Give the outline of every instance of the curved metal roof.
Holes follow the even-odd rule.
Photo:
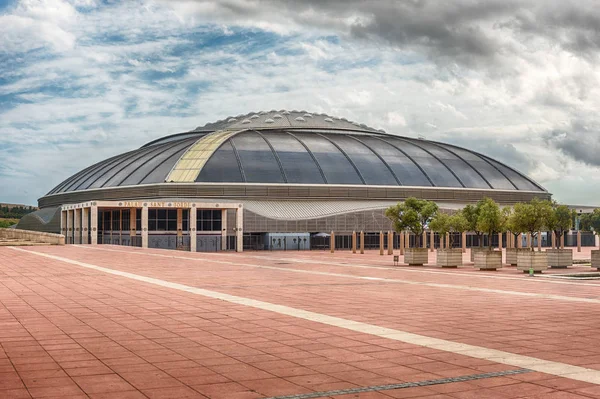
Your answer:
[[[265,183],[298,184],[341,184],[387,186],[454,187],[458,188],[545,191],[540,185],[510,167],[483,155],[448,144],[391,135],[353,122],[320,114],[310,114],[303,111],[270,111],[233,117],[184,133],[155,140],[138,149],[108,159],[91,166],[72,176],[51,190],[47,195],[97,188],[163,183]]]

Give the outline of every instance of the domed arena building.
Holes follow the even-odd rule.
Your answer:
[[[188,132],[167,136],[148,143],[139,148],[99,162],[69,177],[38,200],[40,210],[23,218],[16,228],[65,233],[67,243],[110,244],[206,251],[256,249],[278,249],[299,250],[315,248],[324,243],[319,237],[334,231],[336,247],[349,248],[352,231],[365,231],[365,244],[379,245],[379,232],[391,230],[391,224],[384,214],[385,208],[408,197],[417,197],[436,201],[442,209],[456,209],[485,197],[506,205],[537,198],[547,199],[551,196],[542,186],[510,167],[484,155],[448,144],[393,135],[346,119],[300,111],[273,111],[235,116],[202,126]]]

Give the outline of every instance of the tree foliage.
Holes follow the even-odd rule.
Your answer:
[[[565,205],[559,205],[557,202],[552,203],[550,212],[548,212],[545,223],[545,227],[549,230],[553,231],[557,238],[562,236],[571,228],[573,224],[572,217],[572,211]],[[556,248],[560,247],[559,240],[556,240]]]
[[[488,239],[489,249],[492,250],[492,238],[494,234],[505,232],[508,215],[508,209],[500,209],[499,205],[496,202],[489,198],[484,198],[479,205],[479,213],[477,221],[477,230],[488,234]]]
[[[438,206],[434,202],[426,200],[411,197],[406,199],[403,203],[399,203],[386,209],[385,214],[392,222],[395,230],[398,232],[409,231],[416,236],[416,244],[420,247],[420,241],[423,233],[433,218],[438,212]]]
[[[429,228],[432,230],[440,234],[440,239],[448,233],[460,233],[469,230],[469,223],[462,213],[462,212],[451,214],[440,212],[438,212],[434,218],[430,221]],[[452,248],[453,244],[453,235],[450,234],[450,238],[449,247]]]
[[[520,232],[526,232],[530,233],[532,237],[536,236],[538,231],[541,231],[546,225],[553,211],[553,207],[551,202],[546,200],[540,200],[536,198],[527,203],[518,203],[514,205],[512,214],[509,219],[510,220],[509,224],[510,228]],[[532,238],[531,243],[531,248],[534,248],[534,241]]]
[[[470,204],[465,206],[461,211],[462,214],[468,224],[468,228],[465,230],[474,232],[478,238],[479,246],[480,248],[483,244],[483,239],[482,241],[483,232],[478,229],[477,225],[481,207],[483,200],[479,200],[475,205]]]
[[[595,210],[591,213],[582,214],[580,218],[580,229],[587,231],[592,231],[596,234],[600,234],[600,209],[593,209]]]
[[[35,208],[30,206],[10,206],[4,205],[0,207],[0,218],[6,218],[11,219],[9,218],[20,219],[25,215],[34,211],[35,211]]]

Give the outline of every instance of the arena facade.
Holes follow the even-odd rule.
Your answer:
[[[110,244],[203,251],[258,249],[278,249],[301,250],[327,245],[327,232],[335,232],[336,247],[349,247],[352,231],[364,231],[366,247],[379,245],[380,231],[391,231],[391,223],[383,214],[387,207],[411,196],[436,201],[442,209],[456,209],[485,197],[506,205],[537,198],[547,199],[552,196],[543,187],[511,167],[484,155],[449,144],[394,135],[346,119],[302,111],[272,110],[236,116],[202,126],[188,132],[167,136],[90,166],[68,178],[39,200],[39,210],[23,218],[16,228],[65,233],[67,243]]]

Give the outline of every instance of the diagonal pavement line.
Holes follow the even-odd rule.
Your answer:
[[[320,275],[362,280],[425,286],[439,288],[455,289],[468,291],[481,292],[551,300],[600,304],[600,299],[576,297],[551,294],[545,294],[517,291],[477,287],[455,284],[424,282],[400,279],[391,279],[382,277],[360,276],[340,273],[326,272],[270,266],[252,264],[229,261],[225,261],[210,259],[210,262],[235,266],[239,266],[298,273]],[[173,255],[167,255],[151,253],[139,251],[125,251],[106,248],[102,248],[79,246],[79,248],[84,248],[90,250],[114,252],[132,254],[143,256],[150,256],[185,260],[199,262],[205,262],[205,259]]]
[[[564,363],[546,360],[478,346],[440,339],[375,325],[276,304],[194,287],[136,274],[107,268],[62,257],[15,247],[8,247],[14,250],[110,274],[167,288],[250,307],[336,327],[424,347],[490,361],[511,366],[528,369],[565,378],[596,384],[600,384],[600,371]]]

